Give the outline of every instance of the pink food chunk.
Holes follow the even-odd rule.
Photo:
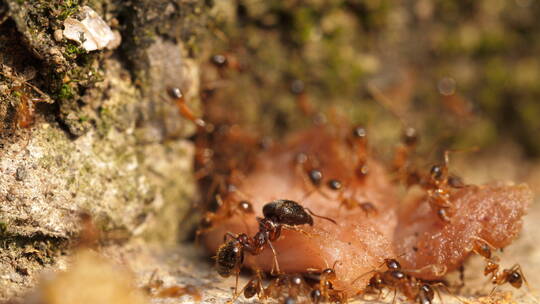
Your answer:
[[[334,219],[338,224],[314,216],[314,226],[305,225],[300,227],[303,232],[285,229],[279,239],[273,243],[277,253],[280,270],[287,273],[304,272],[309,269],[325,269],[336,263],[337,282],[333,282],[334,287],[351,295],[365,288],[370,277],[367,273],[380,267],[385,258],[398,258],[406,269],[422,269],[417,275],[426,279],[440,278],[446,270],[456,269],[471,252],[473,238],[478,237],[499,248],[508,245],[517,235],[521,228],[521,220],[532,197],[531,192],[526,185],[513,186],[509,185],[471,186],[461,189],[454,189],[451,198],[457,210],[450,223],[442,222],[430,207],[425,196],[401,204],[390,175],[381,163],[368,154],[364,155],[340,133],[327,127],[318,127],[293,135],[282,145],[260,154],[257,158],[255,168],[237,185],[238,191],[232,195],[234,201],[247,200],[252,203],[255,214],[240,214],[218,221],[204,236],[204,241],[208,249],[213,253],[223,243],[224,233],[246,233],[251,237],[259,230],[255,216],[262,217],[262,205],[276,199],[287,199],[296,201],[316,214]],[[323,176],[323,181],[318,187],[310,183],[305,169],[296,160],[301,152],[314,159]],[[259,256],[246,255],[245,266],[270,272],[274,264],[272,251],[267,247]],[[359,207],[346,208],[342,202],[344,198],[353,198],[358,202],[370,202],[375,208],[376,212],[367,212]],[[337,179],[343,183],[342,191],[333,191],[326,184],[331,179]],[[359,177],[356,173],[361,161],[367,160],[367,176]]]
[[[396,252],[400,257],[406,267],[412,269],[423,269],[419,276],[425,279],[435,279],[441,276],[438,272],[444,268],[448,271],[457,269],[471,252],[475,240],[486,241],[496,248],[502,248],[510,244],[512,240],[516,238],[522,227],[522,219],[528,206],[532,200],[532,193],[527,185],[496,185],[472,186],[457,190],[451,195],[451,200],[455,207],[456,212],[449,223],[442,222],[432,211],[425,195],[405,205],[400,215],[395,235],[395,244]]]

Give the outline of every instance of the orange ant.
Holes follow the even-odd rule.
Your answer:
[[[427,190],[428,197],[428,201],[431,207],[437,214],[441,220],[448,222],[455,212],[454,205],[450,199],[451,189],[467,187],[460,178],[449,174],[448,169],[450,149],[444,152],[444,163],[433,165],[430,170],[429,176],[420,182],[422,187]]]
[[[150,277],[148,284],[142,287],[144,291],[153,297],[162,298],[173,298],[180,297],[184,295],[190,295],[194,301],[199,302],[202,300],[202,295],[196,287],[192,285],[187,285],[183,286],[175,285],[167,287],[163,287],[163,281],[159,279],[156,279],[157,270],[152,273]]]
[[[349,210],[360,207],[368,217],[370,214],[377,214],[377,208],[370,202],[360,202],[353,198],[355,193],[346,198],[343,197],[343,192],[341,192],[338,198],[341,202],[341,206],[345,206]],[[344,187],[343,183],[339,180],[335,179],[330,179],[327,183],[328,188],[333,191],[341,191]]]
[[[203,119],[196,117],[192,110],[187,106],[184,95],[179,87],[174,87],[169,90],[170,95],[174,100],[178,109],[180,115],[190,120],[197,126],[200,128],[204,128],[207,124]]]
[[[216,199],[217,200],[220,212],[219,213],[208,211],[205,213],[200,222],[199,229],[197,229],[195,239],[197,243],[200,235],[205,233],[213,229],[214,225],[220,222],[228,219],[232,217],[236,214],[243,215],[250,214],[254,214],[253,206],[249,201],[245,200],[241,200],[235,204],[231,204],[233,200],[228,200],[224,203],[219,194],[218,196],[217,194]],[[226,208],[225,212],[221,211]]]
[[[268,298],[272,298],[276,299],[283,298],[283,303],[289,304],[296,303],[296,299],[301,296],[307,296],[310,290],[309,286],[300,274],[279,274],[276,278],[272,279],[266,287],[263,284],[263,278],[261,270],[257,270],[254,278],[250,279],[238,294],[230,301],[227,303],[232,303],[239,297],[243,295],[245,299],[250,299],[256,296],[261,300],[264,300]]]
[[[356,278],[353,282],[357,280],[366,274],[370,273],[374,273],[362,294],[370,294],[377,293],[379,298],[380,297],[384,288],[393,289],[394,291],[394,299],[392,303],[394,303],[397,291],[401,292],[406,298],[412,301],[415,301],[420,304],[431,304],[435,294],[433,287],[434,284],[430,284],[418,279],[411,275],[412,272],[419,272],[422,270],[406,270],[402,269],[401,264],[395,259],[390,259],[386,258],[381,265],[386,265],[386,270],[382,271],[374,270],[366,273]],[[440,285],[446,288],[442,283],[436,283],[436,285]]]
[[[407,187],[409,187],[420,182],[420,178],[418,173],[413,170],[412,171],[410,158],[415,151],[419,141],[418,135],[416,129],[411,127],[407,127],[404,131],[402,135],[401,144],[397,147],[394,155],[393,164],[393,169],[398,173],[398,179],[404,181]]]
[[[277,273],[280,273],[279,266],[276,253],[272,243],[280,237],[283,228],[293,230],[298,226],[307,224],[313,226],[313,220],[312,215],[330,221],[336,225],[335,221],[326,217],[316,215],[296,202],[291,200],[276,200],[263,205],[263,212],[264,218],[256,217],[259,224],[259,231],[251,238],[245,233],[235,235],[231,233],[226,233],[224,239],[225,243],[219,247],[216,257],[216,266],[219,274],[224,277],[229,277],[234,271],[236,274],[236,280],[235,295],[236,295],[239,271],[244,259],[244,251],[253,255],[257,255],[261,253],[267,244],[272,250]],[[226,241],[229,236],[230,240]]]
[[[347,298],[347,294],[343,291],[334,289],[333,283],[337,280],[337,275],[335,269],[336,261],[332,267],[333,268],[327,268],[315,274],[315,276],[317,283],[313,285],[313,287],[309,295],[311,301],[315,304],[325,301],[337,302],[341,303],[346,302]],[[312,271],[310,268],[308,271]]]
[[[297,99],[296,101],[299,108],[303,115],[310,117],[314,116],[315,111],[312,103],[311,104],[305,91],[305,83],[301,80],[297,79],[292,81],[290,85],[290,92],[295,95]]]
[[[301,175],[306,185],[309,185],[313,188],[305,195],[304,199],[310,196],[313,192],[317,191],[322,195],[327,198],[326,194],[319,190],[324,178],[322,170],[320,169],[320,165],[318,160],[312,156],[302,152],[297,154],[295,158],[296,168],[301,171]]]
[[[511,268],[500,270],[499,259],[500,258],[492,256],[492,249],[496,249],[495,247],[484,240],[480,238],[475,238],[472,251],[480,255],[485,259],[486,263],[484,270],[484,276],[491,275],[491,281],[495,286],[490,294],[492,294],[498,286],[508,283],[516,289],[520,289],[524,281],[527,285],[527,281],[523,273],[519,264],[514,264]]]
[[[210,61],[213,65],[217,67],[221,77],[225,76],[224,75],[224,70],[227,69],[238,71],[240,72],[244,70],[244,68],[236,56],[235,56],[230,53],[224,53],[222,54],[216,54],[212,56],[211,55]]]
[[[368,150],[367,131],[365,127],[361,126],[357,126],[352,129],[351,135],[347,138],[350,145],[355,151],[357,159],[357,163],[354,171],[357,177],[360,181],[364,180],[368,173],[367,154]]]

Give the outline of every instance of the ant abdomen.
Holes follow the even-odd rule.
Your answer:
[[[279,200],[275,200],[264,205],[263,210],[263,214],[265,218],[270,219],[278,223],[292,226],[308,224],[311,226],[313,225],[313,219],[306,211],[301,205],[294,201],[290,200],[285,200],[281,199]]]
[[[216,267],[218,274],[224,277],[228,277],[232,275],[235,270],[238,271],[244,259],[244,254],[242,248],[240,244],[237,240],[233,239],[226,242],[226,243],[219,247],[216,257]]]

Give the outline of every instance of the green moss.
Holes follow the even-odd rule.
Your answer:
[[[63,84],[57,94],[57,98],[61,100],[66,100],[70,99],[74,97],[74,93],[73,93],[72,89],[69,84]]]
[[[65,48],[65,54],[69,56],[70,57],[75,58],[79,55],[84,54],[87,52],[83,48],[71,42],[67,42]]]

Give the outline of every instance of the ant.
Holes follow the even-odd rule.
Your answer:
[[[180,115],[187,119],[191,120],[196,126],[200,128],[204,128],[208,125],[206,123],[203,119],[196,117],[196,116],[191,109],[187,106],[184,95],[179,87],[174,87],[169,90],[170,97],[174,99]]]
[[[303,115],[307,117],[310,117],[314,116],[315,111],[312,103],[310,103],[308,96],[305,91],[305,85],[302,80],[296,79],[291,82],[290,87],[290,92],[296,96],[296,101],[299,108]]]
[[[218,204],[220,212],[219,213],[208,211],[205,213],[200,222],[199,227],[196,232],[195,240],[198,242],[200,235],[212,230],[215,224],[230,218],[237,214],[241,215],[254,214],[253,206],[249,201],[245,200],[241,200],[236,204],[231,204],[232,200],[227,200],[224,203],[220,195],[216,195],[216,200]],[[223,213],[222,210],[226,210]]]
[[[334,289],[333,283],[337,280],[337,275],[335,269],[336,261],[332,267],[333,268],[327,268],[315,273],[311,273],[316,282],[313,287],[309,295],[311,301],[315,304],[326,301],[344,303],[347,299],[347,294],[343,291]],[[308,269],[308,271],[313,271],[312,269]]]
[[[367,158],[368,142],[367,137],[368,133],[366,128],[362,126],[357,126],[352,129],[352,131],[348,139],[350,145],[355,151],[357,158],[357,164],[355,169],[355,173],[357,177],[360,181],[364,180],[368,172]]]
[[[221,77],[223,77],[224,71],[226,69],[234,70],[240,72],[244,70],[244,68],[237,58],[237,57],[229,53],[225,53],[221,54],[216,54],[212,56],[211,55],[210,61],[213,65],[217,67]]]
[[[444,164],[436,164],[432,166],[428,177],[421,181],[421,186],[427,190],[428,197],[428,201],[431,207],[437,214],[440,219],[446,222],[450,222],[451,217],[455,214],[455,209],[454,204],[451,202],[450,197],[452,189],[467,187],[460,178],[449,174],[448,169],[450,149],[444,152]]]
[[[343,192],[341,192],[338,198],[341,202],[341,205],[346,207],[349,210],[358,207],[362,209],[367,217],[371,214],[377,214],[377,209],[372,202],[360,202],[353,198],[354,193],[345,199],[343,196]],[[341,191],[344,186],[340,180],[336,179],[330,179],[327,183],[328,188],[333,191]]]
[[[404,181],[407,187],[420,183],[420,178],[419,174],[415,170],[411,169],[411,156],[416,150],[419,141],[419,137],[416,129],[412,127],[406,127],[402,135],[401,143],[396,149],[394,156],[393,163],[393,168],[398,176],[398,180]]]
[[[245,299],[250,299],[256,296],[261,300],[264,300],[268,298],[272,298],[276,299],[283,298],[283,303],[296,303],[296,299],[301,296],[307,296],[310,290],[309,286],[300,274],[282,274],[271,280],[269,284],[265,287],[263,284],[263,278],[261,270],[257,270],[254,278],[250,279],[242,289],[229,303],[233,303],[237,298],[243,295]]]
[[[256,217],[259,224],[259,231],[251,238],[245,233],[235,235],[231,233],[226,233],[224,239],[225,243],[218,248],[216,259],[216,266],[219,274],[224,277],[228,277],[235,271],[237,283],[240,268],[244,260],[244,251],[254,255],[258,255],[263,251],[266,244],[271,248],[274,258],[274,263],[277,273],[280,273],[279,266],[276,253],[274,248],[272,242],[277,240],[280,236],[283,228],[293,230],[298,226],[307,224],[313,227],[313,220],[312,215],[330,221],[335,224],[338,224],[333,220],[326,217],[316,215],[310,210],[291,200],[275,200],[268,203],[263,206],[263,212],[264,218]],[[237,284],[236,282],[235,295],[237,290]],[[230,240],[226,241],[229,236]]]
[[[301,175],[306,185],[311,185],[312,189],[305,195],[304,199],[310,196],[315,190],[325,197],[328,198],[325,193],[319,191],[322,184],[324,178],[323,173],[320,167],[319,161],[312,156],[302,152],[297,154],[295,158],[296,168],[302,171]]]
[[[145,292],[153,297],[162,298],[174,298],[179,297],[185,295],[190,295],[194,301],[199,302],[202,300],[202,296],[199,290],[194,286],[189,284],[184,286],[175,285],[167,287],[163,287],[163,281],[156,278],[157,270],[155,270],[151,275],[148,283],[142,287]]]
[[[523,273],[519,264],[514,264],[511,268],[500,270],[499,259],[500,258],[492,256],[492,250],[497,248],[487,242],[487,241],[480,238],[475,238],[472,251],[481,256],[485,259],[486,263],[484,270],[484,276],[491,275],[491,281],[495,286],[490,294],[492,294],[498,286],[508,283],[516,289],[520,289],[524,281],[527,285],[527,281]]]
[[[433,289],[433,284],[430,284],[416,278],[409,273],[413,272],[417,272],[420,270],[413,271],[409,271],[402,269],[401,264],[395,259],[390,259],[386,258],[381,265],[386,265],[386,270],[382,271],[374,270],[367,273],[374,273],[363,293],[366,294],[378,293],[378,297],[380,297],[384,288],[394,289],[394,298],[392,303],[394,303],[397,291],[401,292],[406,298],[412,301],[415,301],[420,304],[431,304],[436,290]],[[363,274],[354,280],[353,283],[361,277],[366,274]],[[435,283],[439,285],[446,287],[441,283]]]

